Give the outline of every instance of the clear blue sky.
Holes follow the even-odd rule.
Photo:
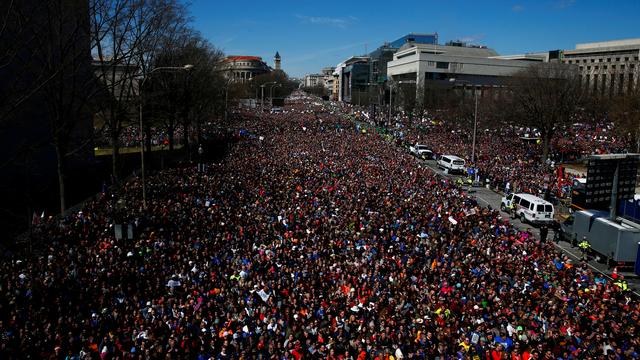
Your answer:
[[[351,55],[360,55],[376,48],[386,41],[392,41],[410,32],[421,33],[437,32],[441,43],[457,39],[491,47],[502,55],[558,49],[573,49],[576,43],[611,40],[640,37],[640,0],[536,0],[526,1],[496,0],[382,1],[376,0],[362,1],[282,0],[262,1],[192,0],[191,11],[195,26],[213,44],[229,55],[259,55],[273,67],[273,56],[277,50],[281,54],[283,69],[291,76],[300,77],[307,73],[318,73],[322,67],[335,65]]]

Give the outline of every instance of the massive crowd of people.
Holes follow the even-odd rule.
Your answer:
[[[140,135],[139,126],[136,124],[129,124],[122,127],[118,137],[118,143],[120,147],[140,147]],[[151,126],[148,135],[152,146],[164,146],[168,148],[170,139],[169,133],[166,127],[158,126]],[[94,142],[97,147],[110,147],[112,142],[109,126],[94,128]],[[180,126],[176,126],[174,131],[173,138],[174,145],[182,144],[184,136],[184,129]]]
[[[557,129],[550,145],[548,161],[542,163],[542,147],[540,135],[535,129],[512,126],[484,126],[481,122],[477,131],[475,161],[471,163],[472,147],[472,125],[465,121],[443,121],[452,116],[437,112],[420,114],[411,116],[401,111],[393,116],[387,127],[403,140],[406,145],[419,143],[430,147],[436,155],[446,154],[459,156],[467,160],[467,166],[476,170],[482,181],[497,190],[525,192],[547,197],[562,197],[571,194],[566,185],[575,176],[567,173],[562,183],[558,181],[556,164],[580,160],[587,155],[626,152],[630,146],[623,139],[614,134],[612,123],[602,120],[586,119],[577,115],[573,124]],[[374,120],[367,108],[349,105],[342,108],[357,120],[374,124]]]
[[[62,219],[50,219],[34,230],[39,250],[29,256],[4,259],[0,265],[0,355],[3,359],[354,359],[638,359],[640,302],[583,264],[571,262],[550,243],[535,238],[527,231],[519,231],[496,211],[481,207],[457,185],[437,176],[404,151],[373,132],[359,131],[336,110],[300,96],[281,114],[238,113],[230,120],[242,138],[222,162],[209,164],[202,173],[194,166],[169,170],[147,177],[148,207],[143,209],[139,179],[130,182]],[[131,226],[133,231],[116,237],[116,225]]]

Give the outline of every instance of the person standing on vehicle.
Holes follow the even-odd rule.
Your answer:
[[[578,246],[580,249],[582,254],[581,259],[583,261],[587,261],[587,255],[588,251],[591,246],[586,237],[586,235],[584,235],[582,240],[578,245]]]

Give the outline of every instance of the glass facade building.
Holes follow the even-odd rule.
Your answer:
[[[438,34],[420,34],[410,33],[390,43],[389,42],[389,47],[396,48],[396,49],[409,42],[412,42],[422,44],[429,44],[433,45],[437,44],[438,38]]]

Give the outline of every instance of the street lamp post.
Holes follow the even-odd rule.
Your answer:
[[[477,124],[478,102],[478,95],[477,86],[474,86],[471,82],[464,80],[457,80],[454,78],[450,78],[449,81],[453,83],[462,83],[472,85],[474,89],[474,100],[475,104],[474,109],[474,122],[472,142],[472,147],[471,162],[474,163],[475,161],[476,137],[477,133]]]
[[[157,67],[153,69],[145,75],[140,83],[139,88],[140,103],[139,104],[139,125],[141,153],[141,174],[142,184],[143,206],[146,210],[146,185],[145,172],[144,149],[144,142],[143,119],[143,88],[144,84],[149,77],[155,72],[164,71],[188,71],[193,68],[193,65],[189,64],[180,67]]]
[[[228,91],[231,84],[232,80],[233,79],[229,78],[226,83],[225,86],[225,98],[224,117],[224,121],[225,125],[227,123],[228,113]]]
[[[228,112],[228,88],[229,84],[227,84],[227,85],[225,88],[225,101],[224,118],[224,123],[227,124]]]
[[[389,98],[389,104],[388,115],[389,123],[391,123],[392,115],[392,109],[393,91],[393,86],[391,82],[389,84],[390,95]]]
[[[271,85],[272,84],[276,84],[275,80],[274,82],[268,82],[264,84],[260,85],[261,89],[261,114],[264,110],[264,90],[265,86]]]

